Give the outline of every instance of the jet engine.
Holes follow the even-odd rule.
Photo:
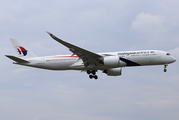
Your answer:
[[[119,67],[120,59],[118,56],[107,56],[109,57],[105,57],[103,61],[105,66],[112,67]]]
[[[102,72],[105,73],[109,76],[120,76],[122,72],[122,68],[110,68],[112,69],[107,69]]]

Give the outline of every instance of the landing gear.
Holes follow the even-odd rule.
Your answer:
[[[168,65],[164,65],[164,72],[167,72],[167,69],[166,69]]]
[[[89,75],[89,78],[92,79],[93,78],[98,79],[98,76],[96,75]]]
[[[91,74],[91,72],[94,76],[96,73],[96,71],[94,70],[87,70],[87,74]]]
[[[97,77],[96,72],[95,70],[87,70],[87,74],[91,74],[92,72],[92,75],[89,75],[89,78],[92,79],[93,78],[98,79],[98,75]]]

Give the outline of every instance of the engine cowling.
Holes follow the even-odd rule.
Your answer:
[[[105,57],[104,60],[104,65],[110,67],[118,67],[120,62],[120,60],[118,56],[107,56],[109,57]]]
[[[105,73],[109,76],[120,76],[122,73],[122,68],[113,68],[105,70],[102,72]]]

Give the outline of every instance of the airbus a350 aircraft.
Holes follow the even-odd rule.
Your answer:
[[[86,71],[88,75],[89,73],[89,78],[92,79],[93,78],[98,79],[98,77],[96,74],[97,71],[100,70],[104,73],[105,73],[109,76],[117,76],[121,75],[122,67],[140,66],[155,65],[164,65],[164,72],[168,71],[167,70],[166,68],[168,64],[172,63],[176,61],[176,59],[167,52],[158,50],[151,50],[129,51],[116,52],[102,53],[95,53],[84,49],[64,41],[58,38],[52,34],[48,32],[47,32],[53,39],[67,47],[73,54],[71,55],[60,55],[52,56],[38,57],[34,54],[16,38],[9,38],[12,43],[19,57],[16,57],[11,55],[7,55],[5,56],[15,61],[12,63],[16,64],[33,67],[51,70],[79,70]]]

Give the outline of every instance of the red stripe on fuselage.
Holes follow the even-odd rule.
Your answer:
[[[68,57],[73,58],[80,58],[77,56],[53,56],[48,58],[70,58]]]

